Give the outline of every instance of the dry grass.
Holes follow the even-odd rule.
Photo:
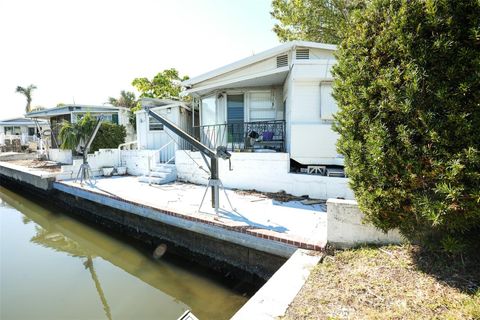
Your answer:
[[[478,256],[459,259],[449,258],[423,252],[416,246],[390,246],[378,248],[363,248],[338,252],[328,256],[315,268],[307,282],[288,309],[285,319],[459,319],[480,319],[480,269]]]

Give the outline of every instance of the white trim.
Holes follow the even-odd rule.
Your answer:
[[[181,84],[186,87],[191,86],[206,80],[249,65],[269,58],[284,52],[293,50],[297,47],[304,47],[328,50],[331,51],[336,51],[337,47],[336,45],[312,42],[304,41],[293,41],[281,45],[260,53],[240,60],[230,64],[224,66],[190,79],[182,82]],[[289,60],[292,61],[292,57],[290,54]]]
[[[241,77],[233,79],[222,81],[217,82],[209,85],[194,88],[183,91],[183,95],[187,95],[193,93],[205,90],[221,87],[238,82],[249,80],[261,77],[287,72],[291,69],[287,65],[286,67],[278,68],[271,70],[266,71],[255,74],[248,75]]]

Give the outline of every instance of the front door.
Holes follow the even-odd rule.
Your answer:
[[[227,126],[228,130],[227,141],[233,145],[233,148],[239,148],[244,141],[244,94],[239,94],[237,95],[227,95]]]

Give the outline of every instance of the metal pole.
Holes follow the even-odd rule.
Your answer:
[[[212,194],[212,198],[211,196],[212,202],[212,208],[215,208],[215,210],[218,210],[219,202],[218,198],[219,198],[218,188],[218,184],[216,183],[218,179],[218,158],[214,157],[216,158],[211,158],[211,179],[214,183],[211,188]]]

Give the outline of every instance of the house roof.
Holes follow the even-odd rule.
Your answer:
[[[75,105],[71,104],[73,105],[68,105],[57,107],[36,111],[31,112],[26,114],[26,117],[33,118],[48,118],[60,115],[69,114],[73,112],[90,112],[94,113],[109,112],[115,112],[127,108],[120,107],[100,105]]]
[[[14,118],[12,119],[0,120],[0,125],[14,125],[21,126],[19,125],[35,126],[35,121],[31,119],[25,118]],[[42,125],[48,124],[48,122],[43,120],[41,120],[37,122]]]
[[[152,108],[153,109],[161,109],[175,107],[181,107],[185,109],[190,111],[191,110],[190,105],[190,103],[184,101],[169,99],[164,99],[146,98],[142,98],[142,106],[148,106]]]
[[[297,47],[304,47],[328,50],[333,52],[337,49],[336,45],[312,42],[304,41],[291,41],[270,49],[224,66],[190,79],[182,82],[182,86],[189,87],[211,78],[213,78],[232,71],[255,63],[278,55],[285,52],[295,49]]]

